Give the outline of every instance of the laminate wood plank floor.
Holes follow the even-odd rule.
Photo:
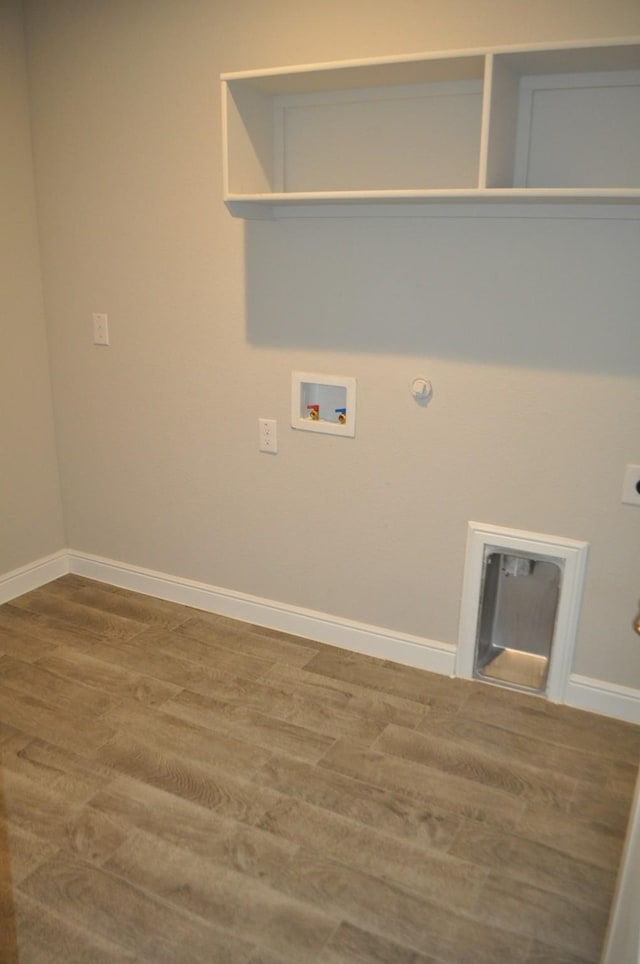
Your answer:
[[[173,604],[69,575],[0,607],[0,961],[6,964],[142,962],[188,964],[596,964],[600,957],[640,755],[640,728],[485,683],[450,679]]]

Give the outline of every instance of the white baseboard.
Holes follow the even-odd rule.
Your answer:
[[[565,701],[567,705],[627,721],[633,723],[640,724],[640,690],[578,675],[572,674],[569,679],[565,695]]]
[[[332,645],[349,650],[449,676],[454,676],[456,648],[451,644],[401,633],[319,612],[305,609],[129,565],[81,552],[71,550],[60,552],[4,575],[0,575],[0,604],[47,583],[67,573],[73,573],[133,591]],[[564,702],[568,705],[604,715],[640,724],[640,690],[572,674],[567,687]]]
[[[16,597],[39,587],[69,572],[69,554],[64,549],[58,552],[42,558],[34,562],[4,574],[0,575],[0,605],[8,602]]]

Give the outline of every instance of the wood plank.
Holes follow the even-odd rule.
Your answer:
[[[372,876],[394,883],[438,904],[451,905],[461,909],[471,909],[488,872],[484,869],[440,851],[405,841],[309,804],[283,797],[275,806],[269,809],[258,825],[319,855],[326,855]]]
[[[387,724],[392,722],[412,728],[417,726],[424,718],[426,708],[414,701],[372,690],[355,682],[346,682],[277,662],[263,678],[264,682],[278,685],[288,691],[302,694],[320,702],[334,710],[342,710]]]
[[[505,829],[515,827],[525,804],[512,794],[474,781],[362,747],[352,742],[343,740],[336,743],[320,761],[320,765],[387,790],[402,792],[409,799],[440,810],[447,810],[452,814],[486,822]]]
[[[122,781],[94,795],[90,807],[130,832],[141,830],[170,844],[181,847],[215,864],[259,879],[267,875],[273,866],[288,860],[298,849],[297,843],[260,825],[263,821],[256,820],[255,825],[239,822],[236,814],[229,816],[144,783],[133,780]]]
[[[512,878],[546,891],[564,896],[569,893],[578,900],[608,911],[617,875],[612,871],[549,846],[467,820],[450,847],[449,853],[488,869],[499,872],[508,880]]]
[[[215,924],[236,937],[260,942],[279,953],[297,954],[299,960],[313,959],[337,926],[337,920],[310,903],[286,896],[256,880],[209,863],[193,853],[181,850],[141,831],[107,863],[108,868],[172,906]]]
[[[501,687],[478,683],[465,702],[465,715],[481,723],[490,723],[523,735],[531,734],[552,744],[585,752],[601,754],[605,757],[637,765],[640,754],[640,727],[631,724],[553,703],[540,697],[530,696]]]
[[[284,956],[268,948],[261,947],[254,952],[247,964],[298,964],[297,956]]]
[[[404,947],[384,937],[362,930],[344,921],[319,955],[318,964],[392,964],[438,964],[443,960]]]
[[[187,913],[134,886],[122,877],[59,853],[41,866],[22,883],[21,891],[39,901],[70,925],[84,930],[120,947],[144,961],[172,964],[177,960],[184,962],[222,964],[247,961],[253,948],[246,941],[213,927],[200,917]]]
[[[249,678],[256,678],[266,674],[276,661],[264,647],[260,653],[251,653],[239,652],[212,639],[206,640],[185,634],[182,626],[172,633],[170,641],[159,637],[160,648],[168,648],[182,658],[195,662],[211,669],[223,670],[230,673]]]
[[[92,749],[105,743],[113,734],[113,729],[73,710],[65,711],[39,699],[6,686],[0,680],[0,710],[4,719],[10,721],[11,725],[34,737],[49,741],[58,746],[87,754]]]
[[[27,662],[32,662],[50,653],[56,649],[56,644],[52,642],[46,642],[19,629],[11,629],[0,626],[0,654],[5,654]]]
[[[91,758],[36,738],[22,737],[13,744],[7,744],[1,748],[2,766],[7,770],[22,774],[37,784],[53,790],[63,796],[70,806],[83,804],[99,789],[112,779],[113,774],[110,768],[101,765]]]
[[[533,940],[529,951],[524,958],[523,964],[590,964],[585,958],[569,951],[564,951],[538,940]]]
[[[53,856],[59,849],[58,844],[38,837],[34,834],[24,830],[14,821],[9,825],[5,818],[1,818],[5,820],[4,826],[8,844],[8,853],[10,864],[12,881],[15,887],[43,862]]]
[[[633,795],[638,777],[639,770],[640,756],[639,759],[633,763],[627,763],[616,760],[611,761],[611,768],[608,777],[607,784],[609,789],[612,794],[625,797]]]
[[[231,706],[264,714],[305,728],[326,736],[349,736],[357,740],[372,742],[382,731],[385,724],[380,719],[334,705],[337,701],[325,700],[318,687],[306,686],[304,682],[297,683],[287,680],[271,671],[260,679],[247,679],[221,670],[207,687],[193,687],[194,692],[207,692],[202,694]],[[349,698],[343,697],[340,702],[347,705]]]
[[[194,617],[181,624],[175,634],[199,640],[205,643],[217,645],[243,655],[256,656],[263,658],[266,650],[271,660],[301,668],[317,654],[311,647],[294,642],[295,637],[283,638],[283,634],[262,635],[253,631],[247,633],[241,629],[241,625],[236,624],[235,631],[226,630],[222,632],[216,629],[216,624],[199,617]]]
[[[582,903],[574,898],[567,898],[512,879],[506,880],[491,872],[481,892],[474,912],[484,918],[490,917],[493,923],[506,930],[538,940],[544,940],[548,945],[561,951],[575,953],[596,964],[600,961],[604,933],[608,917],[608,910]]]
[[[141,960],[136,954],[122,945],[107,940],[99,935],[57,915],[42,903],[18,891],[16,898],[16,911],[21,961],[31,964],[59,964],[63,961],[67,964],[116,964]]]
[[[72,602],[93,608],[103,613],[116,615],[150,626],[167,629],[173,629],[188,618],[188,613],[183,606],[124,590],[111,590],[98,583],[75,591],[70,597]]]
[[[454,961],[474,960],[475,964],[493,964],[498,961],[511,962],[522,957],[529,939],[502,932],[500,927],[492,923],[490,928],[477,921],[472,921],[450,908],[445,909],[397,885],[366,874],[331,859],[308,855],[301,852],[279,871],[274,884],[285,893],[295,894],[314,906],[320,907],[359,928],[423,953],[432,953]],[[474,944],[464,943],[469,953],[472,947],[474,956],[455,956],[462,945],[458,935],[469,929],[476,935]],[[483,942],[481,935],[484,928],[486,932]]]
[[[119,734],[97,752],[98,758],[109,764],[118,774],[132,778],[246,823],[253,823],[262,816],[267,808],[277,802],[279,795],[274,791],[256,786],[243,776],[244,770],[233,765],[235,776],[224,769],[224,761],[217,761],[212,755],[207,762],[197,761],[154,745],[145,743],[128,734]],[[114,792],[122,787],[118,776],[111,785]]]
[[[551,847],[571,856],[584,860],[606,870],[615,871],[618,867],[624,840],[624,833],[592,821],[580,819],[580,815],[574,813],[565,815],[555,811],[551,818],[548,808],[533,804],[526,804],[515,830],[518,835]]]
[[[625,832],[629,818],[631,793],[620,795],[614,792],[613,784],[608,784],[602,788],[579,781],[569,806],[569,813],[577,816],[580,820],[607,827],[620,834]]]
[[[57,842],[56,851],[65,836],[66,826],[70,816],[70,809],[64,799],[53,791],[38,784],[21,774],[8,770],[4,772],[4,803],[6,818],[10,826],[16,826],[37,837],[45,829],[48,840]]]
[[[0,658],[0,678],[3,686],[21,694],[41,699],[51,706],[59,708],[71,714],[76,714],[78,721],[85,717],[95,718],[118,703],[103,692],[49,672],[35,663],[29,664],[5,655]]]
[[[11,855],[11,841],[10,836],[11,828],[6,812],[3,775],[0,767],[0,960],[5,964],[18,964],[18,940],[15,916],[15,905],[14,894],[15,880],[13,862]]]
[[[194,617],[211,626],[219,638],[250,635],[256,635],[266,639],[295,644],[296,647],[305,647],[316,653],[332,647],[320,642],[293,634],[228,617],[215,613],[203,610],[189,609],[182,607],[184,611],[190,618]]]
[[[445,850],[449,847],[461,824],[461,818],[443,808],[414,801],[401,791],[389,791],[331,770],[284,758],[275,758],[255,772],[253,779],[259,786],[276,789],[288,797],[307,802],[404,840],[412,841],[432,849]]]
[[[106,638],[121,639],[131,639],[145,628],[144,623],[116,613],[104,613],[90,606],[86,606],[47,591],[43,588],[34,590],[13,600],[11,605],[16,608],[45,615],[71,626]]]
[[[151,676],[125,669],[104,660],[91,656],[68,647],[62,646],[36,661],[39,668],[67,680],[74,681],[111,695],[116,698],[138,701],[148,706],[159,706],[181,691],[181,686],[156,679]]]
[[[67,642],[65,648],[108,663],[114,667],[122,669],[167,683],[181,689],[187,686],[192,690],[209,692],[218,679],[220,669],[183,658],[170,650],[177,648],[171,632],[150,630],[143,632],[130,641],[101,640],[97,637],[79,639]]]
[[[76,626],[68,624],[37,611],[33,611],[18,608],[11,604],[5,604],[0,607],[0,639],[4,633],[26,635],[42,643],[47,643],[55,647],[60,645],[86,641],[90,639],[99,640],[100,636],[84,626]]]
[[[452,710],[434,708],[427,711],[415,728],[430,736],[459,742],[467,746],[470,751],[490,754],[509,763],[514,760],[561,773],[569,777],[595,784],[599,788],[610,783],[611,761],[599,754],[556,745],[538,737],[535,730],[524,735],[484,720],[481,726],[461,712]]]
[[[372,746],[372,749],[418,763],[445,773],[456,775],[485,787],[492,787],[522,799],[536,801],[566,810],[576,787],[576,780],[545,768],[532,766],[514,756],[508,761],[478,749],[470,749],[465,744],[390,724]]]
[[[317,762],[334,743],[336,738],[317,733],[313,729],[292,723],[275,716],[270,716],[245,707],[240,703],[230,704],[185,690],[176,697],[166,703],[163,709],[166,713],[213,730],[218,734],[223,730],[253,745],[263,747],[277,753],[282,753],[311,762]]]
[[[29,738],[19,730],[0,720],[0,755],[8,744],[12,748],[16,741],[25,740],[23,741],[28,742]]]
[[[126,834],[122,829],[98,812],[79,805],[71,805],[63,795],[47,787],[37,784],[21,774],[8,770],[4,772],[6,813],[10,829],[16,826],[30,835],[55,845],[56,851],[77,855],[92,863],[101,863],[125,840]]]
[[[403,666],[379,659],[337,649],[330,651],[322,651],[304,666],[306,670],[320,675],[366,686],[373,690],[406,699],[410,699],[423,706],[428,706],[438,703],[447,705],[458,706],[466,699],[467,694],[466,681],[450,679],[444,676]]]
[[[183,719],[159,709],[148,708],[134,703],[118,707],[104,714],[104,720],[126,740],[129,733],[135,733],[135,739],[161,751],[167,751],[196,760],[208,760],[219,766],[228,768],[233,772],[249,773],[269,760],[272,755],[265,747],[242,739],[237,735],[215,728],[208,728]]]

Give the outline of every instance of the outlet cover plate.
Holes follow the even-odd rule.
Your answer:
[[[258,418],[259,430],[259,451],[273,454],[277,454],[278,450],[277,427],[277,423],[276,419]]]

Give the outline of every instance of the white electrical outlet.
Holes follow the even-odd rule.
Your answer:
[[[108,317],[106,313],[92,313],[93,333],[93,344],[109,346],[109,342]]]
[[[622,491],[622,503],[640,506],[640,465],[629,464],[626,468],[625,473]]]
[[[277,421],[274,419],[259,418],[259,451],[269,453],[276,454],[278,450],[277,435]]]

